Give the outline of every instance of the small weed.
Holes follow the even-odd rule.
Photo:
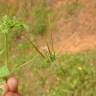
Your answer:
[[[32,32],[36,34],[42,34],[47,31],[47,27],[48,23],[47,25],[48,21],[48,7],[45,0],[37,0],[37,1],[34,8],[32,12],[34,20],[33,19],[32,26]]]
[[[52,71],[56,73],[53,73],[57,75],[57,80],[56,85],[52,88],[50,88],[50,90],[47,96],[90,96],[89,94],[93,94],[92,96],[95,96],[95,92],[91,90],[96,90],[95,87],[96,86],[95,77],[96,73],[94,73],[95,69],[94,71],[94,66],[91,66],[89,61],[89,60],[90,53],[89,55],[87,54],[81,54],[77,53],[79,54],[66,54],[60,57],[61,61],[59,61],[59,65],[57,62],[57,66],[53,66]],[[95,84],[95,86],[92,85]],[[90,59],[94,59],[92,58],[91,58]],[[61,59],[62,58],[64,59]]]
[[[0,61],[3,65],[0,69],[0,84],[4,84],[6,77],[7,77],[11,74],[13,75],[17,75],[22,82],[21,83],[20,89],[23,95],[27,94],[25,95],[32,96],[30,95],[37,96],[96,96],[96,51],[89,52],[89,51],[84,53],[68,54],[67,53],[63,54],[58,54],[58,59],[56,53],[54,49],[53,35],[51,33],[51,47],[48,42],[46,45],[47,47],[47,52],[45,53],[40,50],[37,46],[34,41],[31,41],[29,37],[25,36],[23,41],[23,43],[21,39],[18,40],[20,40],[19,44],[17,41],[14,43],[14,39],[19,37],[21,35],[21,31],[28,28],[27,27],[27,26],[14,18],[15,17],[11,18],[10,16],[4,16],[1,22],[0,29],[0,57],[3,57],[4,54],[4,65],[0,59]],[[48,11],[47,7],[46,0],[38,0],[40,1],[34,0],[37,1],[37,2],[32,12],[34,12],[32,14],[34,19],[32,23],[32,32],[36,34],[42,34],[47,31],[47,21]],[[66,10],[66,14],[65,18],[69,18],[75,15],[77,10],[78,9],[79,9],[81,5],[77,2],[73,2],[75,3],[69,3],[64,7]],[[12,44],[8,44],[13,40],[13,44],[17,46],[9,46]],[[2,5],[1,7],[1,11],[6,11],[5,8],[3,9]],[[57,12],[52,19],[53,19],[54,17],[59,18],[55,20],[60,20],[58,19],[60,18],[56,17]],[[11,52],[9,53],[12,47],[12,53]],[[10,58],[8,57],[12,55],[13,57]],[[11,15],[15,14],[13,11]],[[0,93],[2,93],[2,91],[0,88]],[[50,25],[54,20],[51,21]],[[30,48],[32,50],[29,50],[29,46]],[[29,3],[27,0],[25,1]],[[10,6],[10,8],[8,10],[12,8]],[[13,9],[15,10],[15,6]],[[26,10],[25,13],[23,14],[26,14]],[[4,13],[0,12],[2,13],[1,15]]]
[[[77,10],[81,7],[81,4],[77,1],[76,1],[72,3],[67,3],[65,6],[66,13],[65,18],[66,19],[67,19],[75,15]]]
[[[8,66],[9,62],[8,59],[9,61],[9,56],[8,51],[9,53],[8,48],[9,50],[8,39],[8,35],[10,31],[11,33],[12,29],[16,29],[20,30],[25,28],[26,27],[25,24],[22,23],[16,20],[15,20],[9,16],[5,15],[2,20],[0,27],[0,34],[4,34],[5,40],[4,40],[5,42],[5,46],[4,51],[5,55],[4,58],[5,56],[4,63],[4,64],[2,68],[0,68],[0,79],[8,77],[11,73],[9,70]],[[14,69],[14,68],[13,67],[13,69]]]

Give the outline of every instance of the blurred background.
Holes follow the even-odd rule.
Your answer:
[[[27,96],[96,96],[96,41],[96,11],[95,13],[96,7],[96,0],[41,0],[0,0],[0,20],[1,22],[3,16],[6,15],[11,16],[22,22],[23,22],[29,26],[29,30],[27,31],[22,30],[9,32],[8,39],[8,48],[9,52],[8,56],[9,60],[9,66],[10,70],[18,66],[21,66],[18,71],[16,71],[15,75],[20,81],[20,88],[22,95]],[[2,66],[4,62],[4,37],[1,33],[0,36],[0,66]]]

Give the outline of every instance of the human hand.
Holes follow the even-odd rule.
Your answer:
[[[2,85],[3,92],[3,96],[21,96],[18,92],[18,80],[14,77],[10,77],[5,84]]]

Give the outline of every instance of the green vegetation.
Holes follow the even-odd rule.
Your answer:
[[[16,29],[22,30],[21,29],[25,28],[26,26],[25,24],[21,23],[21,22],[17,21],[12,18],[8,16],[7,15],[2,18],[2,21],[0,26],[0,34],[4,34],[5,37],[4,38],[6,39],[4,41],[5,41],[5,48],[3,48],[4,49],[4,53],[6,54],[4,56],[5,58],[4,58],[4,64],[3,64],[3,67],[0,69],[0,78],[1,80],[7,77],[7,76],[9,76],[11,72],[9,71],[8,64],[10,62],[8,60],[9,60],[9,54],[8,54],[8,50],[9,48],[8,49],[9,45],[8,45],[8,35],[10,31],[12,31],[12,29],[15,29],[16,30]],[[17,28],[15,29],[15,28]]]
[[[49,11],[48,6],[45,0],[37,0],[37,2],[34,7],[32,13],[34,19],[32,23],[32,32],[36,34],[42,34],[46,32],[47,31],[48,23],[48,17]]]
[[[66,18],[64,19],[68,19],[76,15],[79,8],[80,10],[81,6],[81,5],[78,1],[74,1],[76,2],[70,3],[65,4],[64,8],[65,8],[66,13],[64,17]]]
[[[3,84],[5,81],[5,77],[8,77],[11,73],[11,75],[15,75],[20,81],[20,86],[19,88],[22,95],[31,96],[96,96],[96,50],[90,50],[82,52],[72,54],[66,53],[62,53],[62,54],[55,52],[54,48],[54,44],[52,36],[51,37],[50,35],[52,44],[47,44],[47,41],[46,44],[46,52],[41,50],[40,49],[37,45],[34,39],[32,42],[32,38],[39,39],[37,38],[37,34],[41,35],[50,30],[49,26],[53,27],[54,26],[52,26],[56,18],[56,23],[59,19],[59,16],[57,16],[59,11],[55,14],[54,14],[53,10],[55,9],[51,10],[52,14],[50,14],[49,6],[48,5],[46,1],[47,0],[34,0],[35,2],[31,2],[33,0],[23,0],[22,1],[25,5],[20,9],[18,10],[21,12],[16,12],[15,6],[11,7],[11,3],[9,7],[4,3],[4,12],[2,12],[3,10],[3,9],[0,3],[0,10],[1,14],[0,17],[5,14],[4,13],[8,13],[8,17],[6,14],[0,21],[1,21],[0,26],[0,84]],[[76,14],[74,13],[80,8],[80,4],[76,2],[72,2],[74,3],[68,3],[63,6],[66,12],[66,15],[61,12],[60,16],[63,14],[63,19],[64,17],[69,18]],[[29,9],[28,5],[30,1],[30,5],[31,4],[33,4]],[[25,32],[24,28],[25,29],[29,29],[29,32]],[[29,28],[24,24],[29,24]],[[9,8],[9,13],[7,12],[7,8]],[[33,34],[36,34],[35,37],[33,37]],[[0,94],[2,92],[1,88],[0,90]],[[25,6],[26,11],[22,9],[24,9]],[[27,20],[28,18],[29,22],[27,22],[26,18]],[[30,33],[34,33],[32,34],[30,36]],[[21,22],[24,20],[24,23]],[[53,23],[51,24],[49,25],[49,23]],[[48,45],[52,45],[51,47]],[[12,16],[15,15],[17,16]]]
[[[25,69],[25,67],[20,70],[21,74],[20,76],[24,77],[22,76],[28,77],[26,72],[29,71],[27,72],[32,72],[32,74],[30,73],[30,76],[32,76],[31,80],[27,81],[28,82],[29,82],[33,81],[28,89],[28,91],[26,87],[23,87],[26,89],[23,89],[21,88],[22,91],[25,92],[30,95],[30,93],[35,94],[37,94],[37,96],[41,94],[45,96],[80,96],[91,96],[89,95],[95,96],[96,86],[96,78],[95,80],[96,74],[96,69],[95,64],[96,55],[95,51],[93,52],[90,51],[88,52],[73,54],[64,54],[60,56],[57,56],[57,59],[53,62],[46,62],[46,60],[45,60],[38,55],[35,57],[33,57],[33,59]],[[25,75],[22,74],[22,70],[26,70]],[[22,82],[22,87],[24,84],[24,82]],[[36,92],[33,91],[36,89]],[[24,81],[26,82],[27,79]],[[34,81],[35,79],[35,83]],[[34,87],[31,87],[32,86]]]

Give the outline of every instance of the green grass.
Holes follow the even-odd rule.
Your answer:
[[[37,0],[37,1],[34,7],[33,6],[32,15],[34,19],[32,23],[32,27],[31,25],[32,29],[32,32],[36,34],[42,34],[46,32],[47,31],[48,21],[48,17],[49,11],[48,6],[45,0]],[[42,12],[42,10],[43,10],[43,11]]]
[[[95,96],[96,94],[96,53],[95,49],[94,51],[89,51],[71,54],[65,53],[67,54],[50,54],[48,57],[45,53],[46,58],[42,58],[38,52],[39,51],[36,51],[26,39],[27,38],[22,38],[24,39],[17,39],[15,42],[14,38],[11,44],[10,43],[9,52],[9,59],[8,61],[10,70],[12,70],[16,73],[13,74],[18,77],[20,81],[20,93],[21,91],[22,95],[31,96],[31,95],[36,96]],[[4,59],[1,54],[1,56],[0,60],[3,61]],[[3,38],[1,38],[1,41],[3,41]],[[3,44],[1,48],[2,50],[3,48]],[[13,33],[12,36],[14,36]],[[2,64],[3,66],[3,63]]]
[[[56,59],[54,55],[55,54],[49,54],[51,55],[46,58],[42,58],[38,53],[25,38],[20,38],[23,36],[27,34],[28,36],[31,34],[27,33],[23,33],[22,31],[18,31],[18,33],[16,30],[9,33],[9,59],[9,67],[11,71],[12,69],[12,65],[16,73],[15,72],[15,76],[20,80],[20,86],[19,88],[22,95],[31,96],[96,96],[96,50],[77,53],[71,54],[65,53],[67,54],[56,54]],[[37,35],[38,34],[42,34],[47,31],[48,25],[47,17],[49,13],[45,0],[44,1],[40,0],[34,6],[33,10],[31,10],[32,14],[30,15],[32,15],[34,19],[31,26],[32,27],[31,31]],[[69,4],[64,7],[68,12],[67,17],[68,15],[68,18],[74,15],[75,15],[76,10],[79,8],[79,4],[75,3],[71,3],[73,4]],[[4,36],[0,34],[0,66],[3,65],[4,60],[3,56],[4,42]],[[2,14],[5,14],[1,11],[3,11],[6,13],[5,9],[7,10],[8,6],[7,8],[4,4],[4,9],[5,7],[4,11],[1,5],[0,9],[1,7],[0,12],[2,12]],[[16,14],[12,10],[12,14],[11,13],[11,6],[9,9],[10,11],[10,15],[12,15]],[[59,12],[55,11],[57,12],[52,19],[57,18],[56,15]],[[26,17],[21,16],[22,20]],[[26,14],[23,16],[27,15],[27,12],[23,13]],[[15,8],[16,7],[12,8],[15,9]]]
[[[22,68],[17,75],[19,78],[22,77],[21,79],[22,83],[21,85],[22,87],[25,83],[26,87],[23,87],[23,89],[20,87],[22,91],[22,93],[28,95],[32,94],[36,96],[39,96],[40,94],[44,96],[92,96],[90,95],[95,96],[96,94],[96,78],[95,80],[96,74],[96,61],[95,63],[96,55],[96,51],[87,51],[89,52],[85,52],[73,54],[66,54],[68,53],[58,56],[57,59],[55,61],[50,63],[45,60],[35,53],[33,54],[37,56],[34,56],[32,57],[33,59],[31,63],[27,66]],[[25,73],[23,74],[22,75],[22,70]],[[31,86],[27,88],[28,85],[27,85],[28,84]],[[30,81],[28,78],[30,75]],[[23,79],[22,81],[22,78],[26,78],[25,80]]]
[[[78,10],[82,8],[81,2],[80,4],[78,1],[76,1],[71,3],[66,3],[64,7],[66,12],[65,16],[63,17],[66,19],[67,19],[71,18],[77,14],[77,11],[80,11]]]

